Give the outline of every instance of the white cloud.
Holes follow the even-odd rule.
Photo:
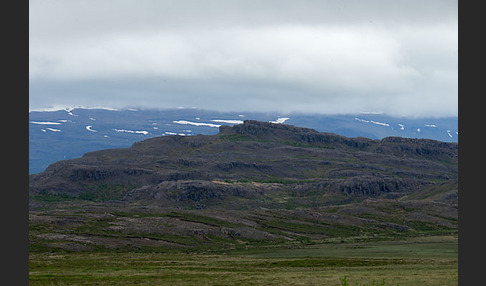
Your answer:
[[[292,26],[277,26],[252,29],[230,29],[176,33],[168,31],[149,33],[125,34],[101,39],[95,36],[76,41],[38,45],[30,47],[30,79],[49,78],[64,80],[76,80],[124,77],[154,77],[227,80],[244,79],[277,82],[281,81],[318,87],[327,86],[363,88],[380,84],[384,81],[399,81],[415,75],[415,69],[401,63],[400,43],[393,38],[390,32],[358,27]]]
[[[380,1],[280,1],[276,10],[274,1],[142,1],[29,1],[29,67],[31,104],[86,104],[97,98],[96,104],[120,107],[138,105],[153,107],[154,103],[167,107],[192,106],[230,110],[251,110],[306,111],[326,113],[345,113],[372,110],[406,116],[457,115],[457,52],[458,48],[457,1]]]

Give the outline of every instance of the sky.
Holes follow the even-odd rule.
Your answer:
[[[60,106],[102,106],[116,108],[199,108],[212,110],[299,113],[344,114],[366,112],[374,112],[407,117],[441,117],[458,115],[458,1],[414,1],[285,0],[86,0],[29,0],[29,109],[39,109]]]

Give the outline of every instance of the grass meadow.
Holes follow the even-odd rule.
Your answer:
[[[411,237],[405,240],[323,244],[309,245],[299,248],[284,248],[280,246],[253,247],[222,252],[215,251],[194,253],[174,252],[67,252],[63,251],[49,252],[31,252],[29,256],[29,285],[338,285],[370,285],[438,285],[445,286],[458,284],[458,236]]]

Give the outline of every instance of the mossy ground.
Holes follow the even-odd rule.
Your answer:
[[[374,200],[358,203],[309,209],[269,209],[233,210],[220,208],[201,210],[175,208],[167,209],[152,205],[74,200],[47,195],[45,200],[32,201],[29,216],[29,279],[30,285],[341,285],[341,279],[346,276],[350,285],[372,285],[372,281],[386,281],[386,285],[458,285],[458,233],[457,208],[441,203],[412,201]]]
[[[177,253],[91,252],[35,252],[30,254],[29,273],[30,285],[341,285],[340,280],[346,275],[350,285],[371,283],[385,279],[387,285],[457,285],[458,274],[457,255],[457,236],[415,238],[406,240],[357,243],[324,244],[295,249],[289,249],[278,247],[266,247],[222,253],[196,254]]]

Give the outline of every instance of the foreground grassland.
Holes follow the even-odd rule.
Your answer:
[[[385,278],[385,285],[458,285],[458,251],[457,236],[435,236],[411,238],[405,240],[324,244],[309,245],[298,248],[264,247],[233,251],[189,254],[180,252],[157,253],[113,252],[31,252],[29,266],[30,270],[29,275],[30,285],[342,285],[341,279],[346,275],[349,285],[372,285],[373,281],[380,282]]]

